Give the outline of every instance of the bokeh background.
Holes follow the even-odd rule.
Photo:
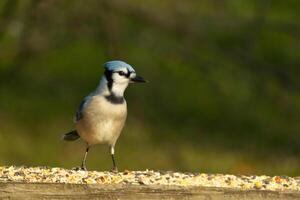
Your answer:
[[[81,99],[95,88],[103,72],[102,63],[114,59],[121,59],[133,65],[138,73],[151,82],[143,85],[131,85],[126,92],[129,114],[126,126],[116,146],[116,156],[119,169],[140,170],[144,169],[171,170],[214,173],[281,174],[295,176],[300,174],[300,11],[300,0],[191,0],[187,1],[163,0],[142,1],[138,0],[75,0],[71,1],[51,0],[0,0],[0,165],[46,165],[70,168],[79,165],[84,154],[85,146],[82,141],[68,142],[61,141],[61,135],[73,129],[73,117]],[[90,151],[87,164],[90,170],[110,170],[111,163],[108,147],[99,145]]]

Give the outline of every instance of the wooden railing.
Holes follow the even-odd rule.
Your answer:
[[[137,185],[109,184],[103,184],[105,185],[97,184],[86,185],[78,184],[60,184],[38,183],[0,183],[0,199],[77,199],[99,199],[110,200],[114,199],[127,200],[136,199],[140,200],[147,199],[152,199],[156,200],[161,199],[169,200],[174,199],[183,200],[187,199],[212,200],[230,200],[234,200],[239,199],[246,200],[269,200],[273,199],[296,200],[300,199],[300,192],[284,191],[269,191],[247,190],[241,190],[226,188],[193,187],[166,186],[160,185],[153,186]]]

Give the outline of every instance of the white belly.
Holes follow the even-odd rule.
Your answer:
[[[82,113],[83,117],[76,124],[76,129],[82,139],[90,145],[105,143],[110,145],[114,145],[120,134],[123,128],[126,119],[127,113],[127,108],[126,101],[122,104],[112,104],[106,100],[103,96],[95,96],[89,103],[85,108]]]

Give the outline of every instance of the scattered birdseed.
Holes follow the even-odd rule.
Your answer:
[[[120,184],[143,185],[168,185],[188,187],[192,186],[213,187],[230,188],[247,190],[251,189],[258,190],[265,190],[276,191],[281,190],[300,191],[300,177],[275,176],[273,177],[263,175],[261,176],[247,176],[243,175],[241,176],[217,174],[194,173],[166,172],[159,172],[150,170],[140,171],[131,171],[127,170],[118,173],[105,171],[103,172],[94,171],[72,170],[60,168],[36,167],[28,167],[4,166],[0,168],[0,182],[12,182],[35,183],[55,183],[78,184]]]

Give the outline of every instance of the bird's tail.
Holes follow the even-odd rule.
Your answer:
[[[79,139],[80,137],[76,130],[74,130],[70,132],[63,135],[62,139],[66,141],[73,141]]]

